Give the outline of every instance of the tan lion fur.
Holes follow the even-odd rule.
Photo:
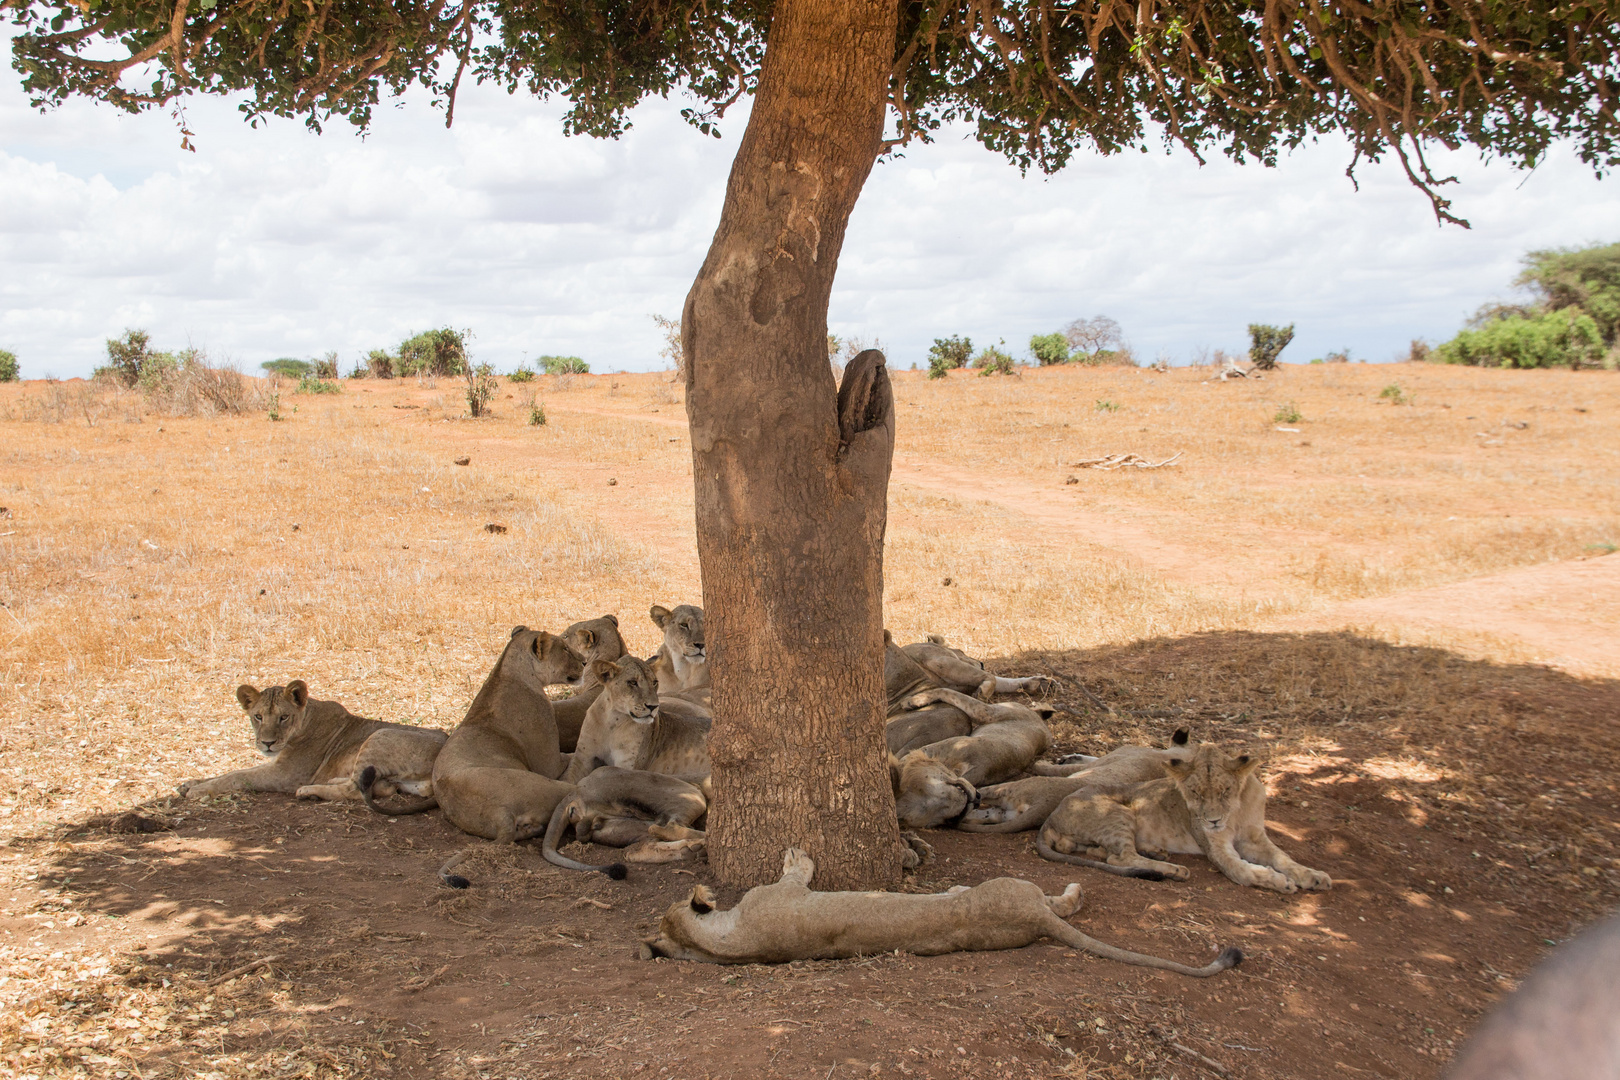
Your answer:
[[[813,892],[809,888],[815,865],[805,852],[790,848],[785,852],[783,874],[779,882],[749,890],[732,910],[719,911],[707,887],[696,886],[686,901],[673,904],[662,917],[659,935],[644,940],[639,954],[646,960],[660,957],[716,963],[780,963],[809,959],[831,959],[904,952],[919,955],[1019,948],[1046,937],[1104,958],[1201,977],[1218,973],[1242,961],[1242,953],[1229,947],[1205,967],[1193,967],[1104,944],[1082,933],[1064,921],[1081,906],[1081,886],[1072,883],[1059,897],[1047,896],[1031,882],[1006,877],[937,894],[866,892]]]
[[[555,809],[541,848],[544,858],[556,865],[573,870],[605,870],[612,876],[611,868],[595,866],[562,856],[557,848],[567,830],[572,827],[578,842],[625,848],[624,861],[635,863],[660,863],[676,861],[702,850],[706,833],[693,827],[707,812],[707,802],[701,789],[674,777],[608,766],[593,770]]]
[[[1037,829],[1066,797],[1082,786],[1096,792],[1117,791],[1164,776],[1163,762],[1186,753],[1187,731],[1177,730],[1168,750],[1124,744],[1104,756],[1086,758],[1065,774],[1038,775],[978,789],[978,802],[956,823],[959,830],[981,832],[1014,832]],[[1038,762],[1032,771],[1043,772]]]
[[[272,686],[261,691],[246,683],[238,687],[235,695],[253,727],[255,746],[272,760],[263,765],[232,771],[210,779],[188,780],[179,785],[179,794],[190,799],[233,792],[277,792],[321,800],[359,800],[362,796],[357,780],[368,767],[376,770],[379,798],[390,798],[400,793],[425,799],[427,809],[433,805],[431,776],[434,760],[448,737],[442,731],[367,719],[353,715],[341,703],[312,699],[303,680],[294,680],[285,686]]]
[[[706,641],[703,608],[692,605],[678,605],[673,610],[654,604],[650,610],[650,618],[662,631],[663,639],[653,662],[660,696],[682,695],[706,705],[711,688]]]
[[[584,665],[558,636],[516,627],[498,661],[438,757],[433,773],[434,787],[447,820],[467,833],[509,843],[543,833],[557,803],[573,789],[556,779],[562,770],[555,725],[545,685],[578,680]]]
[[[605,687],[589,711],[575,752],[562,779],[576,784],[595,769],[607,765],[672,775],[700,785],[709,778],[710,766],[707,744],[710,720],[707,710],[680,698],[660,698],[652,665],[632,655],[613,661],[599,661],[592,665],[594,675]]]
[[[959,818],[976,800],[976,787],[1002,782],[1022,773],[1050,746],[1050,731],[1044,718],[1052,712],[1044,707],[1039,710],[1017,703],[988,704],[952,690],[935,688],[912,696],[907,703],[919,707],[941,701],[967,714],[974,727],[972,735],[954,737],[924,746],[899,759],[899,778],[896,786],[897,808],[902,826],[932,828]]]
[[[626,647],[620,635],[616,616],[609,614],[572,624],[559,635],[571,651],[578,655],[587,668],[572,696],[552,701],[553,714],[558,732],[560,752],[571,753],[576,747],[578,736],[589,707],[601,691],[601,686],[590,674],[589,665],[598,660],[615,660],[625,654]]]
[[[1257,774],[1259,761],[1246,755],[1234,757],[1207,741],[1193,752],[1176,754],[1162,765],[1168,776],[1114,791],[1095,791],[1084,785],[1059,803],[1040,831],[1036,849],[1048,859],[1138,876],[1144,871],[1184,881],[1190,874],[1184,866],[1139,855],[1139,849],[1180,854],[1203,854],[1232,881],[1291,894],[1301,888],[1325,891],[1332,886],[1329,875],[1298,863],[1276,847],[1265,831],[1266,791]],[[1105,863],[1076,853],[1086,852],[1107,858]]]

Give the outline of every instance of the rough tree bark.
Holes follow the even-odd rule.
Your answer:
[[[893,397],[881,354],[868,350],[847,367],[842,389],[835,386],[825,347],[828,300],[850,212],[881,147],[886,91],[896,35],[897,0],[777,0],[752,114],[732,169],[719,229],[685,305],[682,324],[694,466],[697,531],[713,682],[713,801],[709,817],[709,859],[719,879],[751,887],[779,877],[783,847],[799,846],[816,858],[819,889],[875,887],[899,879],[901,851],[883,741],[882,556],[894,432]]]

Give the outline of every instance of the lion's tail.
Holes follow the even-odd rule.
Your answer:
[[[1021,815],[1012,819],[998,822],[975,822],[965,819],[959,820],[955,826],[958,830],[979,833],[1010,833],[1026,831],[1038,827],[1037,822]]]
[[[1116,866],[1106,862],[1054,851],[1045,841],[1044,831],[1036,837],[1036,848],[1039,854],[1048,860],[1095,868],[1111,874],[1161,882],[1166,877],[1162,872],[1144,868]]]
[[[1227,947],[1210,963],[1202,967],[1194,967],[1158,957],[1119,948],[1096,940],[1078,930],[1052,912],[1049,916],[1049,935],[1072,947],[1102,957],[1129,964],[1167,970],[1193,977],[1208,977],[1242,963],[1243,953],[1235,947]]]
[[[390,800],[377,799],[372,792],[378,777],[378,769],[372,765],[367,765],[360,774],[356,782],[366,806],[374,812],[391,817],[420,813],[438,807],[438,802],[434,796],[417,796],[397,794]]]
[[[574,802],[575,797],[571,796],[559,802],[554,810],[542,843],[542,853],[544,858],[555,865],[568,869],[583,871],[600,871],[613,880],[625,880],[628,868],[620,861],[604,866],[598,866],[571,859],[561,854],[557,849],[558,843],[570,823],[568,813]]]
[[[456,853],[439,868],[438,876],[442,883],[453,889],[467,889],[471,883],[469,879],[464,876],[450,872],[467,857],[470,849],[462,849]]]

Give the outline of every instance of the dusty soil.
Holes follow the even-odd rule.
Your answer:
[[[1262,513],[1230,512],[1212,485],[1258,455],[1291,455],[1264,421],[1177,476],[1068,477],[1068,460],[1124,444],[1106,427],[1039,461],[912,440],[896,460],[893,618],[970,642],[1003,674],[1057,674],[1059,750],[1096,752],[1123,741],[1163,740],[1175,727],[1266,753],[1276,839],[1299,859],[1334,875],[1331,892],[1289,897],[1236,886],[1194,858],[1188,883],[1135,882],[1041,861],[1030,837],[929,833],[937,854],[905,887],[929,891],[1003,875],[1087,889],[1075,926],[1107,941],[1196,962],[1233,943],[1248,955],[1242,967],[1203,982],[1129,968],[1046,943],[1011,952],[725,968],[635,959],[633,946],[708,868],[635,868],[626,883],[551,868],[532,846],[476,849],[466,893],[440,887],[433,870],[469,841],[434,813],[391,820],[356,809],[259,795],[185,804],[160,796],[176,779],[248,760],[228,687],[276,664],[316,672],[366,712],[387,686],[411,687],[410,717],[450,724],[488,658],[458,620],[503,633],[511,613],[455,578],[425,608],[321,610],[249,590],[255,622],[166,614],[146,598],[161,571],[168,603],[217,561],[221,581],[262,559],[329,601],[384,564],[401,594],[422,574],[411,546],[506,579],[484,521],[518,522],[508,491],[526,476],[574,520],[601,522],[581,549],[626,536],[656,554],[571,598],[548,563],[520,604],[547,619],[560,602],[619,608],[683,599],[697,590],[683,408],[645,393],[551,393],[552,434],[424,417],[434,393],[401,384],[355,387],[276,429],[275,453],[338,445],[386,488],[392,473],[412,475],[384,542],[337,558],[314,546],[331,526],[272,468],[237,468],[209,440],[277,462],[245,420],[185,420],[81,434],[87,461],[134,443],[173,478],[118,472],[151,547],[98,562],[51,556],[69,541],[28,519],[45,511],[8,493],[18,515],[0,527],[31,564],[5,576],[8,617],[43,641],[73,630],[42,615],[53,602],[86,620],[118,605],[123,634],[151,636],[76,676],[76,700],[49,697],[50,654],[6,643],[0,738],[11,759],[3,809],[50,819],[0,836],[0,1070],[19,1076],[753,1077],[758,1076],[1434,1077],[1479,1016],[1554,945],[1620,900],[1620,801],[1610,764],[1620,746],[1620,662],[1613,606],[1620,557],[1588,550],[1613,518],[1613,503],[1549,484],[1546,504],[1506,506],[1523,519],[1580,519],[1583,531],[1478,534],[1543,540],[1524,563],[1482,574],[1435,559],[1374,574],[1389,537],[1284,512],[1292,490],[1322,486],[1325,466],[1270,465],[1253,473]],[[1464,495],[1497,522],[1505,507],[1483,496],[1502,453],[1554,452],[1550,404],[1535,425],[1411,466],[1410,446],[1358,448],[1354,467],[1392,519],[1423,503],[1442,556],[1457,459],[1477,453]],[[1080,628],[1086,607],[1125,597],[1121,612],[1188,595],[1226,621],[1208,632],[1074,631],[1094,645],[1026,650],[996,624],[1061,616]],[[204,488],[199,468],[281,508],[261,536],[213,507],[177,509],[168,492]],[[58,501],[95,483],[74,448],[49,444],[38,463],[14,451],[18,492],[26,468],[59,471]],[[84,797],[45,765],[112,730],[132,741],[84,766]],[[1105,563],[1131,571],[1116,593],[1026,599]],[[135,723],[198,714],[188,763]],[[1029,383],[904,384],[905,394],[1033,394]],[[398,448],[365,458],[365,429],[331,417],[383,415]],[[168,659],[195,648],[187,624],[217,621],[221,645],[185,670]],[[1332,554],[1332,575],[1274,555],[1299,546]],[[1437,404],[1432,417],[1389,413],[1391,426],[1452,423]],[[1612,395],[1609,382],[1567,380],[1555,392]],[[1348,419],[1309,445],[1358,438]],[[187,439],[188,457],[158,458],[163,439]],[[446,462],[432,474],[412,454],[420,442]],[[165,516],[196,528],[171,540],[157,529]],[[1055,381],[1083,403],[1109,392]],[[1591,439],[1598,422],[1585,404],[1572,410]],[[1033,584],[1001,588],[1022,560]],[[914,540],[956,531],[957,549]]]

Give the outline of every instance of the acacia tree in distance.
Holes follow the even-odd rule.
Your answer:
[[[822,888],[882,885],[898,876],[900,850],[883,760],[882,553],[894,415],[881,355],[862,353],[836,387],[825,356],[827,303],[849,215],[874,161],[894,146],[960,120],[1021,168],[1060,169],[1077,148],[1146,150],[1150,137],[1264,162],[1320,132],[1342,132],[1358,159],[1394,155],[1442,220],[1456,221],[1424,148],[1469,145],[1528,167],[1564,138],[1597,170],[1616,164],[1614,89],[1620,45],[1616,3],[1537,0],[842,0],[557,0],[553,3],[333,0],[3,0],[19,27],[13,60],[40,106],[81,94],[136,111],[199,92],[243,95],[246,116],[301,116],[314,127],[337,115],[365,127],[381,94],[426,85],[453,115],[457,87],[466,75],[571,101],[565,131],[617,136],[638,99],[682,89],[698,102],[685,115],[704,133],[725,108],[752,92],[753,108],[730,175],[720,225],[681,316],[699,546],[714,684],[714,791],[709,852],[717,876],[739,886],[773,879],[788,843],[811,850]]]

